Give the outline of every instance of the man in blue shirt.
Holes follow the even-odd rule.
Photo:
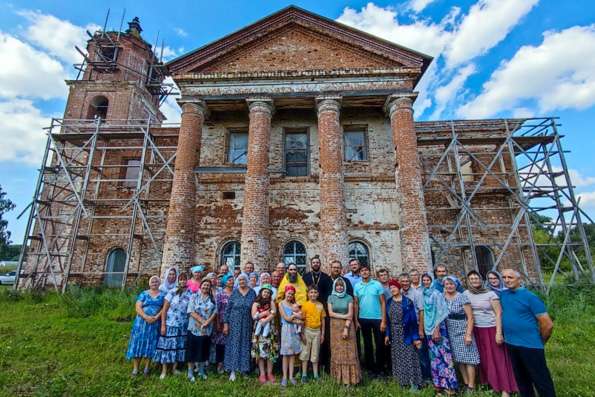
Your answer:
[[[351,259],[349,262],[349,267],[351,271],[345,274],[344,277],[348,279],[350,282],[353,288],[355,288],[356,284],[360,282],[362,279],[360,272],[361,267],[360,262],[356,259]]]
[[[502,309],[502,324],[505,342],[508,350],[519,391],[522,397],[535,397],[534,387],[536,389],[540,397],[555,397],[554,385],[545,358],[544,345],[552,335],[553,323],[546,310],[544,303],[533,293],[521,286],[521,274],[513,269],[506,269],[502,271],[504,284],[509,289],[502,291],[500,298]]]
[[[361,281],[354,286],[355,309],[356,327],[361,327],[361,333],[363,341],[364,362],[364,366],[372,375],[376,376],[380,375],[383,370],[385,361],[384,356],[383,337],[386,327],[386,320],[384,292],[382,285],[377,281],[370,278],[370,269],[365,265],[360,268]]]

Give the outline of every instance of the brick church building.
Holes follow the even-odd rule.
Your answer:
[[[240,265],[250,259],[258,270],[270,269],[279,259],[306,267],[312,255],[319,254],[325,267],[334,258],[345,264],[351,256],[376,268],[388,268],[393,274],[412,269],[427,271],[438,261],[461,273],[478,267],[483,272],[496,265],[520,268],[530,276],[538,271],[527,228],[518,228],[509,243],[510,227],[526,224],[527,219],[515,217],[521,204],[512,199],[516,184],[514,153],[502,144],[523,122],[518,120],[414,121],[415,87],[432,61],[431,57],[295,7],[289,7],[162,65],[144,38],[137,18],[125,32],[97,32],[88,42],[87,54],[79,79],[67,82],[70,92],[63,119],[53,121],[44,168],[38,184],[37,203],[30,222],[28,246],[22,260],[21,283],[46,284],[64,288],[67,283],[104,283],[115,286],[161,271],[172,264],[186,269],[194,263]],[[171,75],[180,91],[181,124],[169,125],[158,108],[165,93],[163,80]]]

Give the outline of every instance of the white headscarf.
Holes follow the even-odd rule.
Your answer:
[[[172,266],[167,269],[166,270],[163,275],[162,280],[163,280],[159,288],[159,290],[167,294],[168,292],[177,288],[178,280],[178,272],[176,268]],[[176,274],[176,277],[174,281],[175,282],[169,282],[168,279],[169,272],[173,270]]]

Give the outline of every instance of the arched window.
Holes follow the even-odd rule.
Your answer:
[[[367,246],[363,243],[359,241],[351,241],[348,246],[349,252],[349,256],[350,260],[352,259],[356,259],[363,265],[370,265],[369,260],[369,250]]]
[[[108,111],[109,103],[108,99],[104,96],[100,95],[93,98],[89,106],[89,109],[87,117],[89,119],[100,118],[103,120],[107,119],[107,115]]]
[[[494,258],[493,254],[491,250],[488,246],[478,245],[480,246],[475,246],[475,252],[477,260],[478,269],[477,269],[480,274],[485,277],[488,271],[492,270],[494,263]]]
[[[302,273],[306,269],[306,250],[305,245],[298,241],[290,241],[285,245],[283,253],[283,262],[286,264],[294,263]]]
[[[240,266],[240,262],[241,246],[240,242],[236,241],[229,241],[222,247],[221,251],[220,260],[220,264],[227,264],[230,270],[233,270],[235,267]]]
[[[125,266],[126,258],[126,253],[123,249],[119,248],[115,248],[110,251],[107,256],[106,265],[106,272],[104,277],[104,281],[105,285],[111,288],[121,287],[122,285],[124,274],[123,274]]]

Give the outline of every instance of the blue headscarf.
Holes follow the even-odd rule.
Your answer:
[[[423,287],[424,317],[424,331],[427,335],[431,335],[434,331],[448,316],[449,312],[447,303],[443,295],[433,287],[435,283],[432,283],[430,287]],[[429,273],[425,273],[422,276],[426,275],[431,278],[433,277]]]
[[[199,272],[203,272],[204,270],[204,266],[202,265],[196,265],[190,268],[192,273]]]
[[[221,277],[221,280],[223,289],[226,285],[228,280],[231,278],[233,279],[233,274],[229,273],[228,273]]]

